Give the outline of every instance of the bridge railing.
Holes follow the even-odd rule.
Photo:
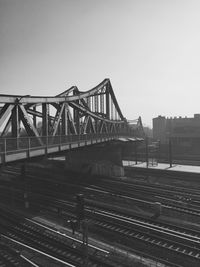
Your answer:
[[[126,136],[130,136],[130,133],[124,132],[120,132],[122,133],[93,133],[89,134],[71,135],[63,135],[51,136],[31,137],[27,137],[27,136],[16,138],[8,137],[4,138],[0,138],[0,153],[12,153],[16,151],[23,150],[30,150],[40,148],[57,146],[67,144],[71,144],[76,143],[93,141],[98,139],[99,140],[104,140],[107,138],[109,139],[115,137]]]

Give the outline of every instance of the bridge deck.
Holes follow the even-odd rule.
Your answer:
[[[47,155],[76,148],[114,140],[125,141],[137,141],[137,138],[129,137],[125,134],[107,134],[92,134],[64,136],[57,136],[52,139],[52,137],[43,137],[43,144],[39,143],[37,138],[33,137],[8,138],[0,139],[0,164],[1,164],[18,160],[28,159],[33,157]]]

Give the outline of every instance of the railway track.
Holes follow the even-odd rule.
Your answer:
[[[57,198],[49,197],[51,196],[46,196],[39,194],[30,193],[29,197],[32,203],[33,203],[36,205],[40,205],[44,208],[48,205],[55,208],[55,210],[61,209],[65,210],[69,210],[70,208],[74,207],[75,204],[72,202],[68,202],[65,200],[58,200]],[[127,220],[132,219],[130,220],[135,220],[136,217],[138,221],[138,218],[140,217],[135,216],[131,216],[124,213],[123,214],[123,215],[126,219]],[[166,223],[165,227],[163,223],[162,226],[158,225],[159,228],[163,227],[162,228],[161,230],[163,231],[163,228],[168,229],[169,229],[169,225],[167,224]],[[190,239],[192,236],[192,231],[190,231],[190,232],[183,228],[183,233],[185,232],[189,232],[190,233],[187,234]],[[177,232],[179,228],[174,226],[173,229],[170,229],[171,232],[175,231]],[[112,213],[116,215],[117,214],[119,215],[117,216],[122,216],[122,214],[118,213],[117,212],[112,210]],[[158,223],[152,220],[151,222],[151,226],[154,225],[154,226],[158,224]],[[97,207],[94,205],[93,204],[93,209],[97,210],[98,209],[99,211],[99,207]],[[94,203],[94,202],[90,200],[86,200],[87,203]],[[103,212],[107,212],[108,208],[107,210],[102,210]],[[91,209],[91,205],[87,208]],[[146,222],[151,221],[146,219]],[[198,238],[198,243],[199,241],[199,236]],[[70,211],[73,212],[73,209]],[[105,207],[105,203],[103,206]],[[110,209],[109,212],[111,212]],[[140,221],[141,223],[141,218]],[[197,234],[196,232],[195,235]]]
[[[85,207],[86,215],[94,233],[98,232],[102,235],[115,236],[117,240],[120,238],[120,243],[124,243],[124,245],[138,247],[138,242],[140,243],[138,249],[144,250],[147,246],[146,254],[149,250],[149,245],[154,251],[154,255],[159,254],[165,250],[164,256],[158,260],[167,261],[171,260],[171,263],[182,264],[183,258],[186,263],[184,266],[190,266],[189,264],[194,264],[192,266],[199,266],[200,260],[200,233],[162,223],[155,222],[152,220],[142,219],[135,216],[126,216],[113,211],[109,211],[101,209],[91,209],[91,207]],[[72,204],[66,203],[67,208],[64,213],[66,217],[68,210],[71,214],[73,209],[69,210],[69,204],[72,208]],[[65,204],[62,202],[63,208]],[[60,202],[59,207],[62,206]]]
[[[103,196],[106,195],[111,197],[118,197],[121,202],[126,201],[130,201],[138,203],[142,203],[142,205],[147,205],[151,206],[155,204],[147,199],[146,201],[141,199],[141,198],[134,195],[134,197],[130,193],[115,189],[114,185],[112,188],[106,189],[104,187],[96,186],[82,186],[73,184],[71,185],[68,183],[63,183],[59,184],[53,188],[54,183],[47,183],[45,190],[41,184],[36,182],[35,187],[36,185],[36,191],[39,191],[38,195],[40,198],[39,194],[46,194],[51,197],[52,196],[62,199],[66,200],[66,192],[62,191],[65,187],[68,187],[68,192],[76,194],[75,193],[80,190],[86,195],[90,194],[94,195],[99,194]],[[165,201],[160,201],[164,198],[163,196],[161,200],[159,196],[157,196],[156,200],[162,203],[162,207],[168,210],[174,211],[183,214],[191,216],[195,218],[199,218],[200,214],[200,210],[198,209],[190,208],[187,204],[187,206],[174,202],[169,199],[165,199]],[[16,193],[13,193],[15,189],[8,188],[7,194],[4,188],[2,195],[5,194],[5,197],[9,198],[8,196],[13,194],[15,199],[10,201],[16,203],[17,200]],[[24,200],[23,195],[21,192],[21,204]],[[29,192],[29,196],[33,193]],[[48,182],[45,179],[44,183]],[[72,200],[72,195],[71,198]]]
[[[102,186],[102,185],[106,187],[107,186],[108,188],[113,187],[113,183],[115,186],[119,187],[122,189],[127,190],[127,192],[138,192],[136,191],[142,192],[145,194],[158,194],[162,196],[165,196],[170,197],[175,200],[190,201],[190,204],[194,203],[200,204],[200,195],[199,190],[197,190],[181,187],[170,186],[168,185],[152,184],[145,182],[138,182],[132,181],[129,179],[125,180],[125,179],[118,181],[120,180],[114,179],[101,179],[101,181],[96,185]]]
[[[180,265],[185,267],[192,266],[200,266],[200,237],[199,233],[182,228],[141,218],[120,213],[113,210],[107,210],[97,207],[88,205],[86,210],[87,214],[87,218],[92,226],[90,230],[105,237],[116,238],[116,243],[119,242],[130,247],[136,246],[138,250],[142,250],[147,253],[149,252],[156,257],[159,257],[160,262],[166,263],[170,266]],[[156,186],[155,190],[152,186],[143,185],[134,183],[127,183],[123,181],[102,181],[96,185],[89,185],[83,182],[78,185],[76,183],[70,184],[70,179],[66,182],[60,181],[54,182],[46,176],[44,177],[37,177],[38,180],[34,182],[36,187],[44,183],[49,185],[45,189],[41,187],[43,193],[49,195],[48,202],[51,207],[51,194],[53,191],[58,198],[63,197],[64,187],[69,187],[69,192],[73,187],[73,190],[84,190],[90,194],[100,193],[109,195],[119,196],[121,200],[128,199],[130,200],[145,201],[135,197],[135,193],[141,194],[154,193],[157,195],[157,199],[162,199],[164,208],[173,209],[178,211],[196,216],[200,216],[200,212],[198,209],[190,208],[192,205],[185,207],[178,205],[172,205],[173,201],[178,201],[172,197],[179,196],[191,199],[191,191],[187,191],[181,192],[181,188],[178,188],[172,192],[172,188],[165,188]],[[52,202],[52,207],[61,207],[65,212],[65,216],[70,211],[70,217],[72,213],[65,199],[61,201],[54,199]],[[196,192],[192,200],[197,202],[195,208],[198,208],[198,194]],[[35,178],[35,175],[27,173],[26,179]],[[33,197],[36,204],[37,197]],[[17,239],[16,235],[11,237]],[[14,175],[10,171],[10,176]],[[44,201],[44,207],[47,202]],[[30,193],[34,196],[34,192]],[[74,262],[69,263],[74,265]],[[20,172],[17,174],[20,176]],[[56,182],[57,186],[55,187]]]
[[[179,266],[183,259],[186,263],[186,265],[181,265],[180,266],[192,266],[196,267],[199,263],[194,255],[195,249],[185,250],[186,246],[184,246],[184,252],[180,250],[183,249],[180,245],[175,247],[175,242],[166,241],[166,239],[162,239],[140,230],[133,230],[133,225],[130,226],[130,217],[128,222],[126,221],[126,226],[121,224],[122,217],[119,222],[119,216],[113,215],[101,211],[97,212],[97,210],[94,214],[92,211],[92,218],[88,217],[88,221],[90,226],[90,230],[100,234],[105,237],[105,235],[113,239],[113,234],[118,241],[119,242],[124,245],[137,248],[136,252],[141,253],[141,249],[144,255],[154,259],[158,260],[167,266]],[[15,221],[14,233],[12,225],[12,233],[7,233],[8,238],[29,245],[29,241],[32,242],[31,243],[31,247],[34,247],[34,245],[37,240],[36,236],[33,232],[34,227],[28,223],[27,224],[27,219],[23,226],[27,226],[25,230],[20,227]],[[57,256],[56,252],[58,248],[55,239],[53,243],[54,253],[55,254],[49,253],[49,250],[52,246],[50,242],[46,242],[47,237],[51,235],[48,231],[46,232],[47,236],[42,233],[37,229],[36,233],[40,235],[40,239],[39,244],[37,243],[37,248],[46,253],[51,254],[54,258],[58,259],[63,262],[65,260]],[[41,243],[48,247],[48,251],[41,249]],[[69,253],[68,248],[65,243],[65,256],[67,250],[68,252],[67,254],[69,258]],[[70,261],[69,264],[76,264],[73,266],[83,266],[76,263]],[[102,266],[119,266],[112,262],[113,265],[105,265],[104,262]],[[28,236],[28,240],[26,237],[26,242],[24,242],[24,233]],[[31,241],[29,240],[30,229],[31,229]],[[155,254],[156,253],[160,255],[162,250],[162,257]],[[90,266],[100,266],[102,265],[87,265]],[[20,231],[20,237],[15,235],[17,232],[19,236]],[[155,252],[149,255],[148,252]],[[119,265],[120,266],[123,266],[121,262]],[[100,216],[99,220],[96,216]],[[34,235],[34,243],[32,239]],[[173,256],[173,261],[172,258],[172,253],[174,253]],[[192,263],[194,265],[187,265]],[[40,240],[42,235],[42,241]],[[114,239],[113,242],[117,242]],[[59,252],[61,249],[59,246]],[[62,254],[64,253],[62,250]],[[77,254],[76,259],[77,261]]]
[[[147,183],[143,182],[136,182],[132,179],[127,179],[120,180],[116,178],[114,180],[112,177],[105,179],[102,178],[95,181],[96,185],[100,187],[109,187],[117,186],[123,188],[129,192],[137,192],[141,193],[148,194],[148,193],[152,195],[153,193],[161,196],[170,198],[176,201],[189,201],[189,204],[196,204],[197,207],[200,203],[200,194],[198,190],[182,187],[177,187],[168,185],[152,184]],[[52,178],[51,180],[52,173],[47,171],[43,168],[39,168],[39,170],[35,170],[32,168],[27,168],[26,174],[28,179],[36,179],[45,180],[48,182],[52,183]],[[19,167],[15,166],[13,167],[9,166],[3,171],[6,173],[15,176],[21,176],[21,171]],[[59,183],[62,184],[67,185],[72,187],[72,181],[65,182],[68,178],[64,176],[65,179],[63,180],[59,178]],[[79,178],[78,185],[75,181],[74,184],[76,186],[85,186],[86,184],[84,180]],[[63,175],[62,173],[58,173],[59,177]]]
[[[123,200],[138,203],[142,205],[153,206],[155,201],[159,201],[164,209],[187,215],[195,218],[199,218],[200,214],[200,209],[195,206],[195,208],[191,208],[191,205],[185,204],[180,203],[167,197],[161,196],[158,193],[153,200],[145,197],[140,198],[142,194],[147,194],[143,190],[141,193],[140,189],[141,188],[137,189],[138,194],[136,195],[135,191],[129,190],[125,188],[122,191],[121,186],[125,182],[121,182],[115,181],[118,186],[113,182],[108,181],[109,186],[103,184],[102,186],[92,185],[88,186],[87,184],[83,185],[77,185],[76,183],[70,184],[70,181],[65,182],[61,181],[55,182],[49,179],[40,177],[32,177],[31,181],[31,177],[27,176],[29,187],[28,191],[38,192],[39,193],[44,194],[44,193],[51,197],[52,196],[62,199],[66,200],[66,195],[74,194],[80,191],[87,195],[96,195],[101,196],[107,195],[107,199],[114,197],[119,199],[119,203],[125,201]],[[8,194],[14,195],[14,190],[9,187],[7,196]],[[149,194],[151,192],[152,185],[149,190]],[[23,202],[23,195],[21,198],[21,202]],[[4,194],[6,194],[6,190],[3,190]],[[130,187],[129,183],[127,186]],[[147,187],[145,184],[145,188]]]
[[[135,195],[134,191],[130,193],[126,190],[122,190],[114,189],[114,187],[106,188],[98,186],[86,186],[88,187],[65,184],[65,186],[68,186],[68,190],[72,193],[74,193],[74,194],[80,190],[85,194],[92,194],[99,193],[103,195],[108,194],[106,195],[111,195],[117,197],[118,197],[122,200],[126,200],[149,205],[154,205],[155,201],[159,201],[162,205],[162,208],[168,209],[177,212],[181,213],[195,217],[200,217],[200,207],[196,206],[195,207],[187,204],[187,205],[180,203],[175,200],[161,196],[160,197],[158,193],[153,200],[151,196],[150,200],[148,197],[140,197],[141,193],[139,190],[138,194],[140,195]],[[47,191],[48,185],[45,190],[45,194],[49,196],[53,195],[58,197],[56,198],[60,198],[64,197],[66,200],[66,192],[62,193],[59,191],[60,187],[52,189],[52,187],[48,190]],[[10,186],[8,190],[7,188],[7,192],[12,194],[21,194],[21,201],[23,201],[23,193],[18,189],[10,188]],[[40,188],[35,190],[38,192],[38,196],[40,194],[44,194],[44,189],[37,187]],[[6,192],[1,193],[7,195],[7,198],[9,198]],[[34,190],[33,193],[29,192],[29,195],[34,194]],[[15,201],[17,199],[16,195],[15,197]],[[6,187],[3,189],[6,190]]]
[[[9,246],[5,244],[1,243],[3,242],[1,240],[0,247],[0,266],[3,267],[8,267],[6,266],[13,267],[29,267],[34,266],[32,262],[28,262],[20,255],[19,251],[17,251],[13,249]]]
[[[85,257],[83,254],[83,249],[81,244],[77,242],[76,244],[66,239],[55,233],[54,234],[49,231],[40,227],[32,222],[23,219],[19,217],[14,213],[9,212],[1,209],[1,219],[0,221],[1,235],[5,236],[10,239],[25,244],[30,247],[38,250],[51,256],[60,261],[64,262],[67,267],[67,264],[78,267],[79,266],[84,266]],[[108,259],[102,252],[98,254],[96,249],[90,247],[88,253],[89,254],[88,261],[88,266],[94,267],[103,266],[107,267],[124,266]]]
[[[187,205],[187,208],[193,209],[195,212],[200,206],[200,195],[198,190],[191,189],[182,187],[175,187],[163,185],[149,184],[143,184],[133,183],[129,178],[129,182],[123,180],[117,181],[117,179],[111,179],[113,178],[105,179],[102,178],[95,181],[95,187],[97,186],[102,189],[112,190],[117,187],[121,189],[121,194],[132,196],[138,196],[142,197],[147,200],[152,201],[158,201],[158,199],[164,203],[162,204],[167,204],[170,200],[173,207],[178,204],[180,205],[185,204]],[[89,185],[82,180],[79,180],[79,186],[83,188],[84,187]],[[92,190],[93,186],[90,184],[88,187],[88,189]],[[73,186],[71,181],[69,181],[68,186]],[[74,182],[74,187],[78,186]],[[65,183],[63,181],[63,186]]]

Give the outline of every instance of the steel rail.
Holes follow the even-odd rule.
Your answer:
[[[180,259],[183,264],[187,259],[190,263],[194,267],[194,266],[198,267],[200,262],[199,251],[198,249],[195,249],[174,241],[169,240],[166,238],[161,238],[160,236],[146,233],[142,231],[136,230],[132,230],[128,227],[123,226],[119,223],[113,221],[114,217],[110,217],[111,222],[106,221],[108,220],[103,221],[103,219],[99,220],[95,218],[91,219],[90,223],[99,227],[102,229],[102,235],[106,229],[107,230],[105,234],[108,233],[111,235],[111,233],[116,235],[116,238],[119,234],[122,238],[127,238],[129,241],[129,246],[133,246],[133,242],[135,247],[137,246],[136,241],[148,244],[160,250],[168,252],[171,256],[171,261],[168,254],[168,260],[172,263],[180,264]],[[176,255],[181,257],[178,261],[173,259]],[[187,265],[182,266],[189,267],[188,262],[186,262]],[[94,230],[96,232],[96,226]],[[120,243],[123,243],[121,239]],[[171,255],[173,251],[174,255]],[[89,230],[92,231],[92,229]]]
[[[119,194],[120,192],[113,191],[114,190],[113,188],[115,187],[105,189],[105,184],[104,187],[100,186],[102,187],[92,186],[91,184],[90,188],[86,188],[86,189],[91,190],[102,193],[107,194],[111,193],[111,189],[113,194],[114,192],[116,196],[119,195],[122,197],[123,196],[124,198],[142,203],[144,203],[152,205],[155,203],[151,201],[149,201],[143,200],[135,197],[135,193],[134,192],[134,197],[131,197],[131,195],[127,196],[127,191],[125,188],[126,193],[126,197],[124,194]],[[192,209],[188,207],[186,208],[176,204],[177,205],[170,205],[166,203],[163,203],[163,207],[170,209],[171,209],[182,212],[193,215],[198,216],[199,216],[200,211],[195,209]],[[127,186],[129,186],[128,183]],[[38,176],[37,178],[39,178]],[[49,181],[50,183],[50,180]]]
[[[117,190],[119,189],[114,189],[113,185],[108,186],[110,187],[100,187],[97,189],[96,190],[104,192],[111,193],[115,194],[117,196],[123,197],[123,198],[137,201],[138,202],[144,203],[152,205],[155,204],[155,201],[154,201],[152,196],[148,197],[146,194],[146,191],[144,191],[137,189],[132,190],[132,192],[127,189],[123,189]],[[197,210],[197,209],[186,207],[177,204],[169,204],[165,202],[166,203],[161,203],[163,207],[168,209],[177,211],[181,212],[195,216],[200,217],[200,209]],[[141,198],[136,198],[135,192],[139,192],[137,193],[140,194],[141,197],[141,192],[145,192],[145,197],[144,195],[142,200]],[[151,193],[149,190],[149,194]]]
[[[44,253],[44,252],[37,249],[31,246],[27,245],[24,243],[14,239],[15,238],[10,238],[10,237],[3,234],[1,234],[1,238],[2,237],[6,239],[23,247],[38,253],[48,258],[50,258],[59,263],[61,263],[67,266],[72,267],[76,267],[76,266],[69,263],[65,261],[59,259],[47,253]]]
[[[132,220],[126,218],[128,217],[118,216],[114,215],[108,212],[100,212],[96,210],[92,210],[91,214],[94,219],[88,218],[95,224],[100,225],[102,224],[102,227],[107,227],[110,231],[114,231],[116,235],[117,234],[122,233],[128,238],[133,236],[137,238],[139,231],[142,236],[142,241],[153,243],[150,241],[154,239],[157,240],[153,244],[159,247],[159,242],[161,242],[161,248],[165,243],[165,248],[179,254],[182,253],[186,256],[192,259],[196,260],[200,259],[199,255],[200,251],[192,245],[182,245],[187,241],[190,243],[195,244],[199,247],[199,238],[193,239],[189,238],[188,236],[181,233],[176,233],[172,230],[166,231],[166,229],[162,229],[161,226],[157,227],[148,226],[148,224],[143,222],[135,222]],[[136,230],[136,226],[141,227],[148,230],[144,232],[140,230]],[[174,241],[169,239],[169,236],[176,239],[178,238],[180,242]],[[145,233],[151,230],[156,231],[156,235],[151,233]],[[132,225],[131,228],[121,224],[124,223],[127,225],[127,223]],[[160,234],[164,234],[165,231],[167,237],[160,237]],[[103,220],[104,222],[105,217],[109,219],[109,221],[105,221],[106,224],[102,223]],[[129,234],[133,227],[135,234]],[[189,251],[188,253],[183,252],[184,250]],[[99,215],[100,217],[99,219],[95,216]],[[116,224],[116,229],[112,226]],[[125,230],[118,230],[123,228]],[[85,211],[88,211],[87,207]],[[104,219],[101,219],[103,215]],[[143,237],[146,236],[146,238]]]
[[[144,192],[145,196],[147,193],[156,198],[162,199],[167,201],[176,202],[177,205],[179,201],[180,201],[190,206],[190,210],[198,213],[198,211],[199,205],[195,205],[195,203],[199,204],[200,200],[200,194],[197,194],[197,191],[189,190],[185,191],[187,190],[185,188],[168,186],[162,185],[142,183],[135,182],[121,181],[117,181],[107,180],[106,182],[111,184],[111,186],[113,182],[116,186],[117,183],[121,189],[123,185],[126,191],[131,193],[140,192]],[[169,204],[165,202],[164,202],[164,204]],[[200,213],[200,208],[199,211]]]
[[[0,266],[4,267],[8,266],[11,267],[15,267],[20,265],[22,267],[28,266],[26,265],[23,259],[21,259],[19,253],[12,249],[11,247],[4,244],[3,243],[1,239],[0,248]]]
[[[142,224],[147,227],[150,227],[150,229],[159,231],[169,233],[169,235],[173,235],[184,239],[189,241],[192,242],[192,241],[197,242],[198,245],[200,241],[200,235],[198,236],[197,237],[195,232],[195,236],[192,236],[191,232],[185,229],[181,232],[178,228],[174,226],[173,228],[169,229],[169,227],[166,223],[166,225],[153,221],[147,220],[147,219],[142,221],[137,219],[134,217],[122,215],[113,211],[111,212],[110,210],[109,212],[101,209],[100,211],[104,213],[111,214],[116,217],[118,217],[124,219],[125,217],[125,220],[130,222],[131,223],[138,223]],[[63,208],[66,206],[61,206],[61,204],[64,205],[68,205],[69,202],[58,200],[53,197],[48,196],[48,202],[51,203],[51,200],[53,200],[53,203],[58,205],[59,207]],[[41,198],[40,194],[38,193],[36,193],[36,200],[37,199]],[[30,194],[31,200],[35,193],[31,192]],[[91,190],[91,188],[87,187],[83,187],[86,189]],[[43,196],[44,200],[46,197]],[[95,208],[96,211],[96,206],[94,206]],[[49,191],[48,195],[49,195],[50,191]],[[91,206],[91,202],[90,200],[90,204]],[[179,236],[176,235],[178,234]]]
[[[62,233],[47,226],[42,224],[43,223],[36,222],[35,220],[27,218],[23,218],[27,221],[32,223],[33,224],[37,225],[42,228],[46,230],[48,230],[63,237],[70,239],[79,243],[83,244],[83,241],[80,240],[76,238],[72,237],[69,235]],[[94,246],[90,244],[88,244],[88,246],[96,250],[104,253],[109,254],[109,251],[102,249],[98,247]]]
[[[40,267],[40,266],[36,264],[32,261],[23,255],[20,255],[21,258],[25,260],[25,261],[29,263],[33,266],[36,267]]]
[[[183,228],[166,224],[149,219],[145,219],[137,216],[125,215],[125,213],[116,212],[113,207],[113,210],[108,209],[106,210],[98,207],[97,203],[90,200],[89,201],[86,197],[86,211],[91,212],[99,212],[103,214],[107,214],[134,224],[134,223],[139,225],[139,224],[152,230],[155,230],[159,232],[164,233],[164,232],[170,235],[180,237],[178,238],[183,239],[186,241],[193,242],[197,244],[198,246],[200,243],[200,234],[195,231],[189,230],[187,228]],[[73,202],[69,201],[61,200],[59,200],[56,198],[48,196],[48,203],[51,203],[51,200],[53,200],[53,203],[62,209],[63,208],[68,206],[72,207]],[[39,194],[37,192],[37,198],[39,198]],[[86,189],[90,189],[92,188],[88,188],[84,187]],[[100,203],[99,206],[101,207]]]
[[[72,265],[75,264],[75,266],[82,266],[82,262],[84,259],[82,252],[81,246],[74,248],[71,247],[71,243],[69,244],[66,243],[66,238],[63,240],[49,233],[49,232],[35,226],[31,225],[26,222],[20,222],[20,217],[16,215],[17,214],[12,212],[13,216],[10,219],[10,212],[4,210],[1,217],[4,217],[4,222],[0,222],[2,229],[6,229],[7,234],[10,233],[10,235],[13,239],[13,235],[17,238],[20,243],[23,240],[29,243],[34,244],[30,246],[36,248],[40,247],[43,252],[48,254],[51,253],[55,258],[59,258],[59,260],[65,261],[66,258]],[[95,264],[98,266],[105,266],[109,267],[117,266],[119,265],[113,265],[107,258],[103,259],[101,253],[101,257],[94,253],[89,253],[89,262]]]
[[[157,231],[161,233],[165,233],[172,236],[182,239],[189,242],[194,242],[194,244],[199,245],[200,243],[200,233],[194,232],[196,231],[188,230],[187,228],[183,228],[174,226],[167,224],[161,223],[151,220],[139,218],[138,216],[128,216],[123,213],[120,213],[113,210],[111,211],[110,209],[106,210],[101,208],[97,208],[97,204],[91,205],[92,203],[86,199],[86,211],[91,212],[100,212],[101,214],[110,215],[115,217],[121,220],[121,219],[127,222],[132,223],[139,226],[143,225],[143,226],[148,228],[149,226],[149,230],[153,230]],[[69,207],[74,207],[72,204],[73,202],[70,203],[69,201],[57,200],[52,197],[48,197],[48,203],[51,203],[52,198],[53,199],[53,203],[62,209],[63,209],[69,205],[71,206]],[[38,196],[39,198],[39,193]]]

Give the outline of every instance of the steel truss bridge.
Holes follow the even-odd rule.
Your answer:
[[[109,79],[106,79],[91,90],[84,92],[79,91],[77,87],[74,86],[60,94],[52,97],[34,96],[26,95],[22,96],[18,95],[0,95],[0,164],[22,159],[45,155],[74,148],[112,140],[127,138],[132,138],[129,140],[136,140],[144,137],[142,123],[140,118],[130,123],[125,119],[118,104],[111,84]]]

